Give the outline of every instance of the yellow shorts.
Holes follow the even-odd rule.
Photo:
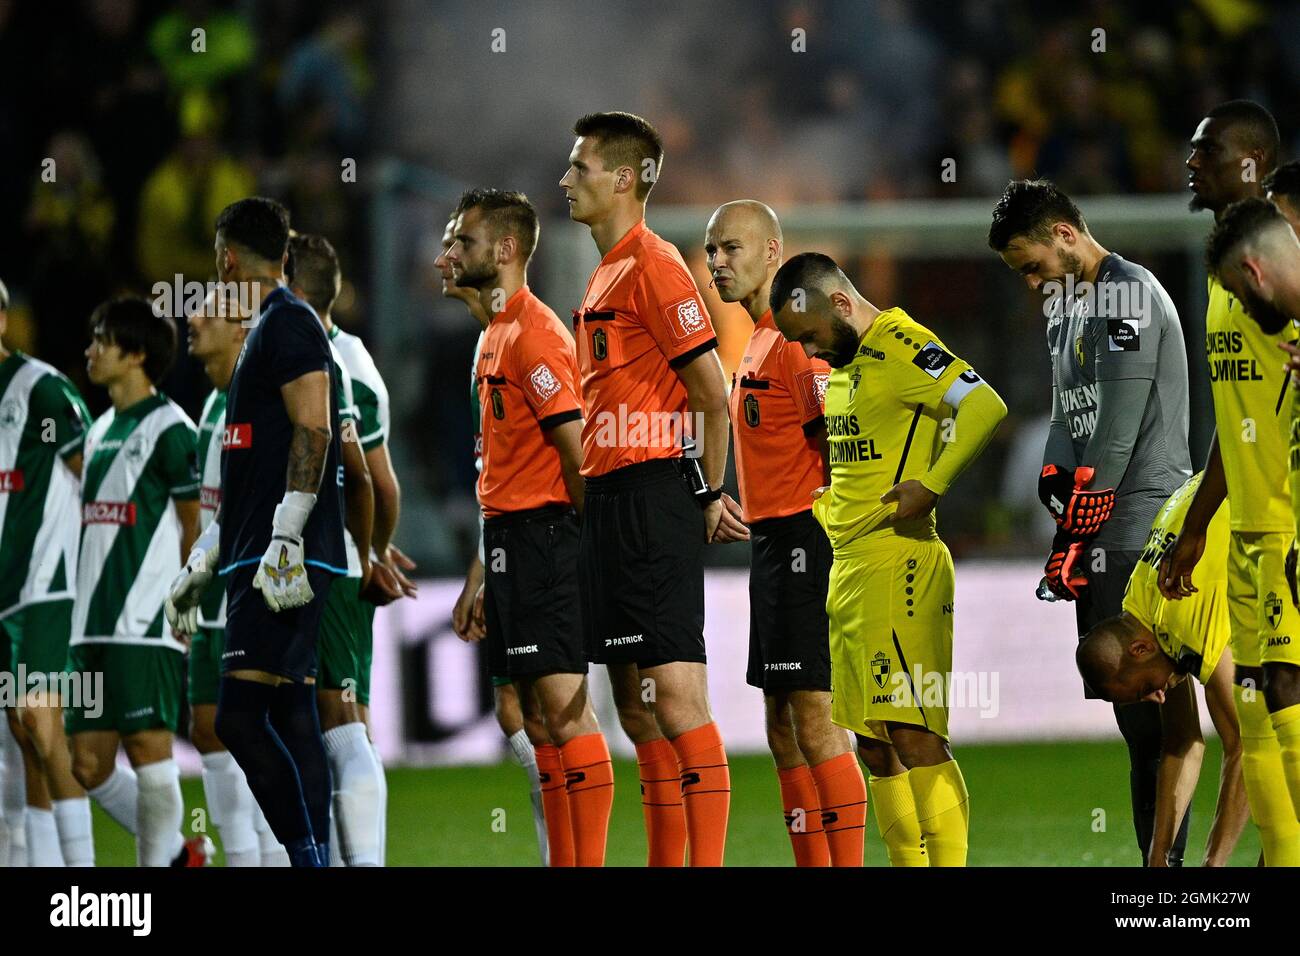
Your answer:
[[[1233,659],[1238,665],[1257,667],[1264,663],[1287,663],[1300,665],[1300,613],[1292,601],[1290,589],[1285,576],[1285,559],[1295,535],[1284,533],[1250,533],[1233,531],[1230,535],[1227,590]]]
[[[882,532],[853,543],[844,553],[836,553],[831,569],[827,601],[832,671],[832,722],[863,735],[889,741],[887,722],[918,725],[948,739],[948,685],[952,662],[954,569],[949,549],[936,537],[917,541]]]

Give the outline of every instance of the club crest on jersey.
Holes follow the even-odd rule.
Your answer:
[[[919,350],[913,360],[913,364],[932,377],[937,380],[954,360],[954,357],[933,341],[929,341],[924,347]]]
[[[850,377],[850,385],[848,399],[852,403],[861,380],[861,368],[855,368]]]
[[[1269,623],[1271,628],[1276,630],[1282,619],[1282,612],[1283,608],[1281,600],[1275,592],[1271,591],[1267,594],[1264,606]]]
[[[668,307],[670,317],[670,324],[679,338],[687,338],[705,329],[706,321],[695,298],[691,297]]]
[[[544,403],[548,401],[561,390],[561,386],[554,374],[544,362],[539,362],[528,375],[528,379],[539,402]]]
[[[7,429],[20,427],[25,419],[25,409],[21,399],[11,398],[0,405],[0,426]]]
[[[490,403],[494,419],[503,420],[505,416],[504,399],[499,389],[493,388],[490,393]]]
[[[747,393],[744,399],[744,412],[746,423],[751,427],[757,427],[760,423],[760,412],[758,400],[752,393]]]
[[[607,356],[607,336],[604,329],[598,328],[592,332],[592,350],[594,358],[598,360],[605,360]]]
[[[878,651],[870,663],[870,670],[873,678],[879,687],[883,689],[891,671],[891,662],[888,656],[882,651]]]
[[[222,450],[239,449],[246,449],[251,447],[251,423],[228,423],[224,426],[222,442]]]
[[[82,522],[87,525],[96,524],[105,524],[129,526],[134,526],[136,522],[136,508],[133,502],[116,502],[94,501],[84,503]]]
[[[142,464],[147,457],[148,449],[148,437],[140,432],[130,437],[123,447],[122,453],[126,460],[136,465]]]
[[[1079,367],[1082,369],[1085,365],[1084,340],[1082,335],[1075,338],[1074,347],[1074,354]]]

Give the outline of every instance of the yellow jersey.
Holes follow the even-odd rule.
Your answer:
[[[1231,529],[1240,532],[1295,532],[1295,514],[1291,508],[1285,437],[1290,427],[1288,378],[1282,369],[1285,357],[1275,343],[1296,340],[1295,327],[1287,327],[1282,334],[1265,334],[1240,303],[1211,276],[1209,283],[1209,303],[1206,315],[1206,348],[1219,444],[1232,511]]]
[[[1159,564],[1180,532],[1203,473],[1197,473],[1183,484],[1167,501],[1158,512],[1140,559],[1129,580],[1122,607],[1153,633],[1160,646],[1176,663],[1181,671],[1190,674],[1203,683],[1207,682],[1229,642],[1231,634],[1227,602],[1227,563],[1230,528],[1229,501],[1225,500],[1209,524],[1204,552],[1193,573],[1195,593],[1176,601],[1167,600],[1158,589]]]
[[[930,469],[955,423],[951,408],[945,402],[980,382],[969,364],[949,352],[940,339],[897,307],[881,312],[861,339],[854,360],[830,374],[825,403],[828,455],[832,479],[830,489],[813,507],[835,550],[876,530],[889,530],[911,538],[935,536],[934,512],[907,524],[891,525],[886,519],[898,508],[896,503],[881,504],[879,497],[900,481],[920,478]]]

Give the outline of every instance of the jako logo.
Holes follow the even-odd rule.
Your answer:
[[[151,935],[151,893],[93,893],[81,894],[78,886],[73,885],[68,893],[58,893],[51,897],[50,925],[54,927],[76,928],[81,927],[130,927],[136,937]]]

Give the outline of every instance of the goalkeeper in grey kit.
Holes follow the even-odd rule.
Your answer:
[[[1079,636],[1120,611],[1128,579],[1137,564],[1154,517],[1166,499],[1192,474],[1188,443],[1188,386],[1185,344],[1174,305],[1157,279],[1148,270],[1104,249],[1091,234],[1077,206],[1049,181],[1012,181],[994,210],[988,245],[1035,290],[1044,292],[1053,383],[1052,417],[1039,484],[1039,496],[1058,526],[1042,581],[1057,599],[1075,601]],[[1154,852],[1171,865],[1181,865],[1190,815],[1185,815],[1177,834],[1153,834],[1164,719],[1194,720],[1196,700],[1187,681],[1161,705],[1151,702],[1115,705],[1115,716],[1130,752],[1130,785],[1136,835],[1144,864]],[[1085,684],[1085,696],[1097,697]]]

